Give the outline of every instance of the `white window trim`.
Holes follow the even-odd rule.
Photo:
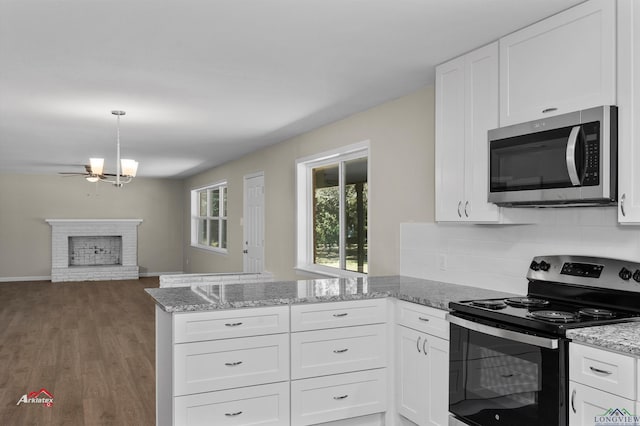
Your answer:
[[[227,189],[225,196],[227,197],[227,206],[228,204],[228,184],[226,180],[197,187],[191,189],[191,209],[190,214],[191,218],[190,222],[191,232],[191,238],[190,243],[191,247],[220,254],[228,254],[228,223],[229,225],[228,215],[224,216],[227,221],[227,235],[226,248],[219,248],[198,244],[198,232],[197,223],[200,217],[194,213],[199,209],[199,202],[198,195],[200,191],[207,189],[213,189],[221,187],[226,187]]]
[[[312,178],[312,168],[334,163],[338,158],[343,161],[353,158],[367,157],[368,176],[370,176],[370,144],[368,140],[321,153],[301,158],[296,160],[296,261],[294,269],[304,272],[332,277],[366,277],[367,274],[318,265],[313,263],[313,221],[311,209],[313,194],[311,186]],[[368,182],[369,191],[372,183]]]

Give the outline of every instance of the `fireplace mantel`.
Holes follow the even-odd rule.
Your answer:
[[[139,275],[139,268],[137,264],[137,228],[143,219],[47,219],[45,220],[52,228],[52,282],[137,279]],[[121,264],[115,265],[94,265],[70,266],[69,255],[69,237],[99,237],[101,236],[118,236],[122,238]]]

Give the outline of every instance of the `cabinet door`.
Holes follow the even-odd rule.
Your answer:
[[[464,182],[465,128],[464,122],[465,116],[464,72],[465,64],[464,57],[460,57],[441,65],[436,68],[436,98],[435,125],[436,129],[435,168],[436,221],[453,221],[462,220]]]
[[[426,420],[425,424],[431,426],[446,426],[448,423],[449,367],[449,341],[428,335],[423,343],[423,354],[428,359],[426,380],[428,385],[427,395],[429,396],[427,401]]]
[[[595,417],[605,416],[612,410],[618,409],[624,413],[624,409],[631,414],[635,414],[635,401],[630,400],[571,381],[569,383],[569,426],[581,426],[595,424]]]
[[[619,202],[618,213],[619,222],[625,224],[635,224],[640,223],[640,167],[640,116],[640,4],[632,0],[620,0],[618,7],[618,55],[619,59],[618,80],[618,104],[619,108],[618,127],[618,198]]]
[[[425,408],[428,399],[427,366],[426,358],[423,354],[422,344],[427,335],[402,326],[396,326],[396,346],[398,353],[396,371],[396,402],[398,413],[415,423],[419,425],[424,424],[425,416]]]
[[[500,124],[503,126],[592,107],[616,103],[616,35],[615,20],[616,2],[608,0],[591,0],[518,31],[500,39]]]
[[[476,222],[494,222],[499,220],[499,208],[494,204],[488,202],[489,174],[488,169],[489,155],[487,131],[499,126],[498,116],[499,112],[498,101],[498,43],[496,42],[474,51],[465,56],[465,158],[464,162],[465,186],[462,213],[464,218]]]

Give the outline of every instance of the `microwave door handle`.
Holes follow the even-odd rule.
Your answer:
[[[581,184],[578,174],[576,162],[575,150],[581,128],[580,126],[574,126],[569,135],[566,150],[566,163],[569,176],[571,182],[573,186],[577,186]]]

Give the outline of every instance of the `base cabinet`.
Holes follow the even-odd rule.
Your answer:
[[[613,394],[592,388],[582,384],[570,381],[569,391],[570,395],[569,418],[569,426],[580,426],[598,424],[598,418],[604,417],[610,414],[614,414],[612,410],[618,410],[622,413],[636,414],[636,402]]]
[[[569,367],[569,426],[579,426],[595,424],[629,424],[627,423],[615,423],[624,416],[632,416],[637,414],[637,359],[632,356],[577,343],[571,343],[569,349],[570,354]]]
[[[396,406],[399,414],[419,426],[448,426],[449,341],[431,334],[425,333],[424,329],[431,329],[435,326],[435,333],[441,336],[448,336],[448,323],[438,316],[444,316],[444,311],[439,311],[422,306],[401,302],[398,307],[398,324],[396,328],[396,346],[397,350],[396,375]],[[410,321],[414,316],[420,320],[421,324]],[[417,311],[423,311],[418,315],[411,315]],[[414,325],[416,329],[408,327],[407,324]]]

